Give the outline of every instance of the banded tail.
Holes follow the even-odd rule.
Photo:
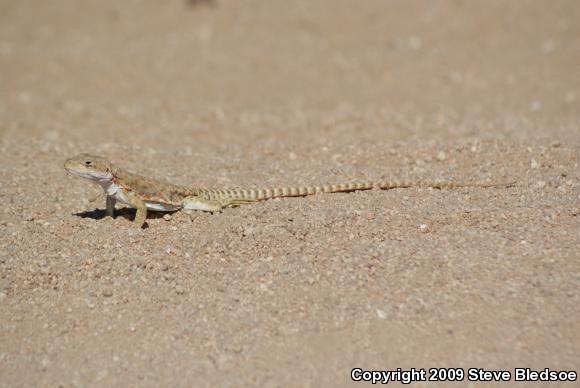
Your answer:
[[[212,200],[222,201],[240,204],[246,202],[254,202],[277,198],[288,197],[299,197],[324,193],[335,193],[359,191],[378,189],[385,190],[401,188],[411,188],[415,187],[420,188],[451,189],[467,187],[479,187],[483,188],[496,187],[508,187],[513,186],[516,182],[500,183],[490,183],[474,182],[476,183],[424,182],[420,181],[414,182],[381,181],[377,182],[354,183],[330,185],[297,187],[268,188],[262,189],[214,189],[200,190],[199,195],[205,199]]]

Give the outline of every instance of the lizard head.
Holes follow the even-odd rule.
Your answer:
[[[83,178],[95,181],[105,181],[113,179],[113,168],[111,163],[107,159],[97,156],[83,153],[75,156],[65,161],[64,166],[67,172]]]

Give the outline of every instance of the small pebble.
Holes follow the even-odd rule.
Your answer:
[[[423,233],[431,232],[430,231],[430,227],[426,224],[422,224],[419,226],[419,230]]]
[[[555,45],[553,41],[551,40],[547,40],[543,42],[541,51],[545,54],[548,54],[555,50]]]
[[[113,294],[113,290],[108,288],[102,291],[102,295],[105,297],[111,297]]]
[[[41,371],[46,371],[50,363],[51,362],[47,359],[45,358],[41,360],[40,367]]]
[[[175,292],[179,295],[181,295],[185,293],[185,288],[183,286],[179,285],[175,287]]]
[[[536,169],[537,168],[539,164],[538,163],[535,159],[531,159],[530,163],[530,167],[533,169]]]
[[[421,49],[422,45],[422,41],[419,37],[415,36],[411,36],[408,41],[409,47],[413,50],[417,50]]]
[[[165,214],[164,213],[163,218],[165,221],[170,221],[172,218],[171,214]]]
[[[446,155],[445,152],[441,151],[440,151],[437,156],[437,160],[440,161],[444,161],[446,159]]]
[[[3,292],[8,288],[10,284],[8,280],[4,279],[0,279],[0,292]]]
[[[376,312],[377,313],[377,317],[380,319],[386,319],[387,315],[386,314],[383,310],[378,309]]]

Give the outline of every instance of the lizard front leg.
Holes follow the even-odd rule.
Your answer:
[[[147,208],[144,202],[137,196],[129,191],[123,193],[126,197],[127,201],[132,207],[136,208],[136,215],[134,221],[135,226],[138,228],[144,227],[147,215]]]
[[[114,218],[115,209],[116,199],[115,197],[107,195],[106,198],[106,216]]]

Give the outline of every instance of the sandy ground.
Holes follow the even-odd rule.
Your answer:
[[[227,1],[4,1],[0,2],[0,348],[0,385],[8,387],[56,386],[349,386],[351,368],[378,369],[449,367],[511,370],[517,367],[580,371],[580,3],[576,1],[381,1],[377,0]],[[224,211],[221,215],[176,212],[170,221],[150,216],[146,231],[132,229],[133,209],[121,210],[118,219],[104,218],[104,197],[98,188],[64,174],[63,159],[80,152],[98,153],[133,171],[183,184],[223,187],[285,186],[385,179],[448,181],[518,181],[514,188],[444,190],[403,189],[276,200]]]

